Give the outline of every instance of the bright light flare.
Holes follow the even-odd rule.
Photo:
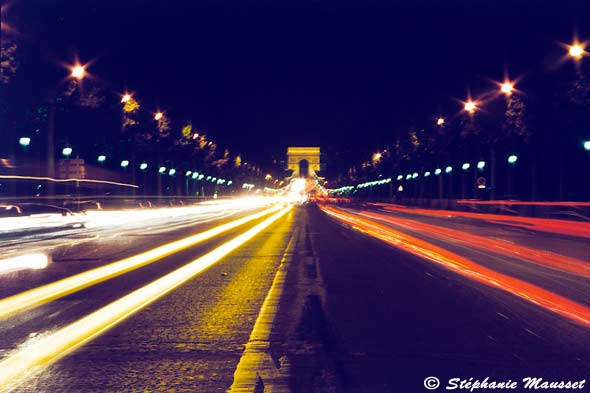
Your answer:
[[[443,126],[445,123],[445,119],[443,117],[439,117],[437,120],[437,125],[439,126]]]
[[[569,46],[569,48],[568,52],[569,56],[577,60],[581,59],[582,57],[585,53],[585,46],[579,43],[574,43],[573,45]]]
[[[46,268],[49,263],[49,257],[42,253],[34,253],[32,254],[26,254],[0,260],[0,274],[12,272],[22,270],[29,269],[33,269],[37,270]]]
[[[469,113],[472,114],[476,111],[477,107],[475,102],[471,100],[470,100],[466,102],[464,106],[464,110]]]
[[[65,327],[58,330],[27,346],[13,354],[6,357],[0,363],[0,386],[5,387],[16,383],[32,371],[51,364],[67,354],[96,338],[114,326],[196,276],[254,237],[290,211],[292,207],[287,206],[247,231],[216,248],[212,251],[111,303]]]
[[[157,112],[154,116],[154,120],[158,121],[162,119],[164,115],[163,114],[162,112]]]
[[[508,81],[507,81],[503,83],[502,83],[500,87],[501,92],[505,94],[506,95],[510,95],[513,93],[514,89],[514,84]]]
[[[121,103],[126,103],[131,100],[132,97],[131,94],[127,93],[123,95],[121,99]]]
[[[81,80],[86,76],[86,71],[84,66],[79,64],[77,64],[71,68],[71,76],[76,79]]]

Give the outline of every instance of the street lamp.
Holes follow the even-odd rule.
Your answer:
[[[413,180],[414,179],[418,177],[420,175],[416,172],[415,171],[412,175]]]
[[[187,170],[185,174],[186,178],[187,177],[191,176],[192,172],[193,171]]]
[[[121,167],[123,168],[127,168],[129,165],[129,161],[127,160],[122,160],[120,164]]]
[[[445,173],[451,173],[453,169],[452,166],[447,166],[445,169]]]
[[[485,168],[486,162],[484,161],[480,161],[477,163],[477,167],[479,170],[483,170]]]
[[[148,168],[148,164],[144,162],[140,164],[140,167],[139,165],[140,170],[144,171]]]
[[[86,73],[85,68],[85,67],[79,64],[77,64],[71,68],[71,76],[76,79],[78,80],[82,80],[85,76]]]
[[[126,93],[122,96],[121,101],[121,103],[126,103],[131,100],[132,96],[130,95],[132,94]]]
[[[569,51],[568,52],[569,56],[577,60],[581,59],[585,52],[584,47],[581,43],[575,43],[569,47]]]
[[[444,126],[445,122],[445,119],[443,117],[439,117],[437,120],[436,124],[441,127]]]
[[[192,179],[196,179],[195,180],[198,178],[199,174],[198,172],[193,172],[192,175]]]
[[[22,137],[20,138],[19,139],[19,144],[23,147],[25,148],[29,146],[31,142],[31,138],[29,137]]]
[[[69,158],[71,155],[73,151],[73,149],[71,147],[67,146],[62,149],[62,155],[67,158]]]
[[[162,174],[166,171],[166,167],[165,166],[161,166],[158,171],[161,175]]]
[[[424,174],[424,177],[429,177],[431,173],[428,171],[427,170]]]
[[[583,146],[585,150],[590,151],[590,140],[588,140],[583,142]]]
[[[440,175],[442,172],[443,171],[439,168],[436,168],[434,173],[435,173],[436,176]]]
[[[518,158],[516,155],[513,154],[509,156],[507,160],[509,164],[515,164],[517,162]]]
[[[177,171],[173,168],[171,168],[168,173],[170,176],[174,176],[176,172]]]
[[[477,109],[476,104],[474,101],[470,100],[466,102],[464,106],[464,110],[470,114],[473,114],[476,110]]]
[[[511,95],[514,89],[514,84],[508,81],[505,81],[502,85],[501,83],[500,89],[502,93],[508,96]]]
[[[412,178],[412,176],[413,175],[409,174],[407,175],[406,176],[406,180],[408,180]]]
[[[464,170],[468,170],[470,167],[470,163],[465,163],[462,165],[462,169]]]
[[[163,114],[162,112],[156,112],[154,116],[154,120],[158,121],[162,119],[164,115]]]
[[[399,181],[403,179],[403,175],[398,175],[397,178],[398,182]]]
[[[104,163],[106,160],[106,155],[100,155],[97,157],[97,161],[100,163]]]

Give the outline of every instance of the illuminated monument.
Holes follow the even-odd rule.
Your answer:
[[[313,175],[320,171],[320,147],[290,147],[287,149],[288,169],[293,171],[292,177],[308,177]]]

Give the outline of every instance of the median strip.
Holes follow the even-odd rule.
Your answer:
[[[249,222],[263,217],[279,210],[281,206],[277,205],[261,212],[247,216],[213,228],[161,246],[145,252],[93,269],[5,298],[0,300],[0,319],[22,311],[48,302],[133,270],[153,262],[214,237]]]

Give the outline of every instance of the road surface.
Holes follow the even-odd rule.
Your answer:
[[[309,205],[290,208],[261,206],[210,215],[181,216],[96,228],[74,228],[54,235],[31,233],[1,240],[6,251],[47,249],[54,259],[45,269],[8,272],[0,275],[0,342],[0,378],[6,391],[23,392],[222,392],[229,391],[356,392],[424,392],[424,378],[435,376],[444,384],[451,377],[520,380],[527,376],[571,380],[587,379],[590,366],[590,292],[588,288],[590,248],[586,233],[568,232],[568,224],[539,222],[525,226],[516,218],[509,222],[406,210],[390,205],[349,206]],[[133,256],[137,258],[165,245],[226,226],[223,232],[195,238],[173,251],[124,271],[64,290],[47,298],[18,299],[19,294]],[[152,293],[146,291],[155,280],[163,283]],[[195,262],[199,265],[189,274],[182,268]],[[89,315],[101,320],[88,330]],[[240,225],[226,225],[241,219]]]

